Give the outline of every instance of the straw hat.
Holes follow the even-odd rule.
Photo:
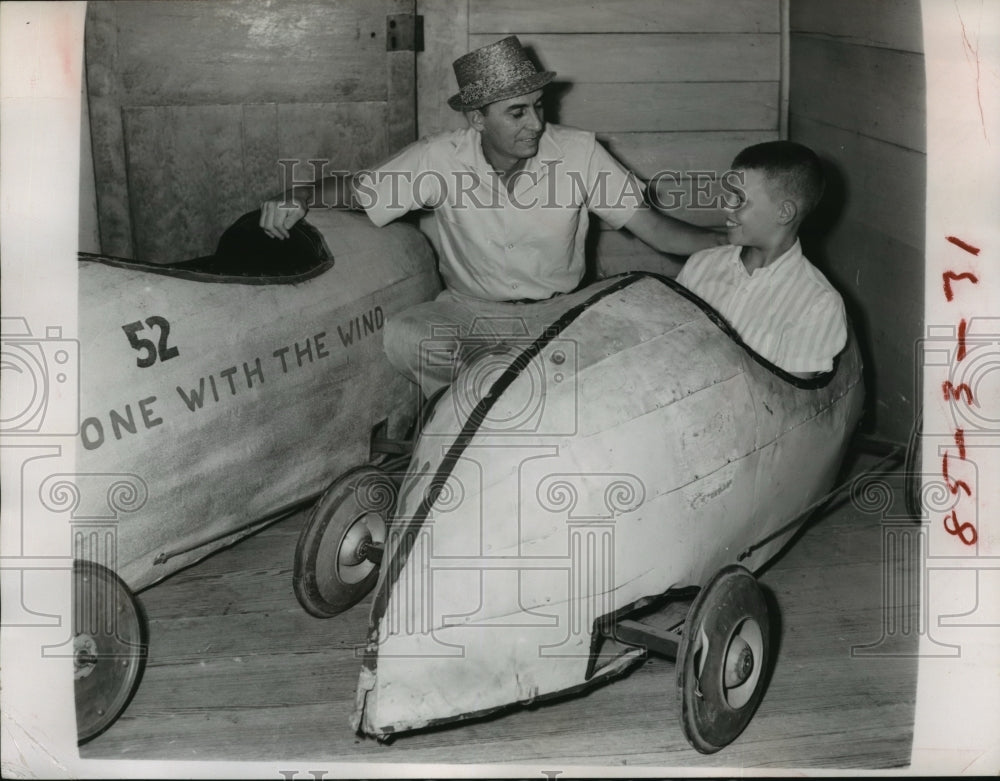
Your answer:
[[[511,36],[468,53],[454,61],[453,65],[460,92],[448,99],[449,106],[458,111],[468,111],[481,108],[491,103],[535,91],[550,83],[556,74],[550,71],[539,71],[522,47],[516,35]]]

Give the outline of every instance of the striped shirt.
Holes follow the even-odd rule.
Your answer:
[[[802,254],[800,243],[796,240],[795,244],[772,263],[749,274],[740,257],[741,247],[731,245],[703,250],[691,256],[684,265],[676,280],[716,309],[740,335],[744,342],[763,357],[787,371],[801,373],[831,370],[833,358],[845,347],[847,338],[846,315],[841,297],[823,275]]]

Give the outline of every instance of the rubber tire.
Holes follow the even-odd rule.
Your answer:
[[[350,470],[334,480],[314,506],[307,524],[302,530],[296,548],[293,573],[293,588],[298,601],[309,614],[321,618],[329,618],[340,614],[364,598],[376,585],[380,568],[375,564],[361,580],[353,581],[344,578],[339,567],[339,553],[349,533],[363,515],[372,514],[381,519],[383,532],[387,529],[397,496],[398,487],[383,470],[366,464]],[[332,550],[335,561],[328,561]]]
[[[96,646],[96,662],[88,675],[74,678],[74,690],[78,746],[93,739],[109,728],[126,708],[139,685],[147,658],[148,644],[145,622],[135,597],[121,579],[107,567],[89,560],[75,560],[73,571],[73,609],[74,663],[78,650],[78,637],[87,636]]]
[[[770,657],[770,625],[766,601],[754,576],[742,566],[732,565],[719,571],[708,585],[699,592],[689,611],[678,652],[677,681],[681,699],[681,725],[688,742],[700,753],[709,754],[719,751],[738,737],[750,721],[764,694]],[[722,677],[726,653],[733,636],[748,618],[755,621],[760,630],[761,651],[753,656],[752,691],[744,703],[734,708],[726,700]],[[702,632],[709,639],[709,649],[700,673],[697,669]]]

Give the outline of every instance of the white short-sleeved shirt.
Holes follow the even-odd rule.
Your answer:
[[[843,349],[847,339],[846,318],[842,298],[822,274],[802,254],[798,240],[791,248],[769,265],[748,273],[740,257],[741,247],[730,245],[703,250],[692,255],[683,266],[677,280],[720,312],[746,344],[768,360],[787,371],[804,373],[831,370],[834,357]]]
[[[598,143],[593,133],[548,123],[539,142],[538,152],[517,175],[510,195],[482,152],[480,132],[472,128],[438,134],[414,143],[372,171],[361,174],[355,180],[355,194],[373,223],[380,227],[414,209],[434,208],[440,236],[440,269],[446,285],[460,293],[489,300],[542,299],[577,288],[585,271],[584,248],[589,210],[620,229],[642,204],[643,186]]]

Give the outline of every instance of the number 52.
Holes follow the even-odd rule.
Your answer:
[[[160,316],[151,316],[145,320],[145,324],[154,329],[159,329],[159,336],[156,344],[149,339],[139,337],[137,333],[146,327],[141,320],[121,326],[126,335],[131,346],[136,350],[146,354],[139,356],[136,360],[138,368],[146,368],[152,366],[158,358],[162,362],[179,355],[179,349],[173,346],[168,346],[168,339],[170,328],[169,321]]]

